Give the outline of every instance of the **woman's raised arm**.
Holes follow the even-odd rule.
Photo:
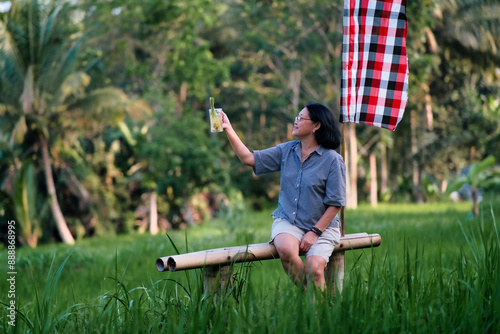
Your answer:
[[[222,120],[222,126],[225,131],[231,145],[236,154],[239,158],[243,164],[253,167],[255,166],[255,162],[254,155],[241,140],[237,134],[232,127],[227,115],[223,111]]]

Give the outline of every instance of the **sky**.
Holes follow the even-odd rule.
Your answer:
[[[4,2],[0,2],[0,12],[6,12],[10,9],[11,5],[11,1],[2,1]]]

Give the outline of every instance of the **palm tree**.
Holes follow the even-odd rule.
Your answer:
[[[472,160],[485,157],[493,151],[489,149],[498,133],[498,117],[494,117],[488,108],[489,100],[497,98],[500,87],[498,69],[500,62],[500,3],[496,0],[444,0],[436,4],[434,13],[436,24],[433,30],[436,45],[439,50],[439,66],[436,72],[440,74],[431,79],[429,85],[433,103],[436,108],[437,117],[442,119],[453,114],[454,119],[449,120],[450,127],[444,128],[441,121],[435,130],[435,134],[439,134],[432,145],[437,151],[434,161],[430,161],[430,165],[434,166],[434,175],[439,168],[439,173],[446,177],[451,169],[459,170]],[[454,150],[450,147],[459,147]]]
[[[500,184],[500,175],[492,167],[496,160],[494,156],[490,155],[479,163],[474,162],[468,167],[467,174],[461,175],[451,180],[446,190],[446,194],[449,195],[453,192],[460,190],[465,185],[469,185],[472,191],[473,211],[473,216],[478,216],[479,212],[479,191],[481,188]]]
[[[500,60],[500,5],[497,0],[446,0],[436,5],[436,13],[440,23],[436,26],[436,31],[440,38],[449,44],[454,44],[454,48],[461,48],[469,53],[469,57],[477,59],[478,54],[497,62]],[[485,64],[480,62],[483,67]]]
[[[52,168],[51,153],[58,148],[54,143],[56,139],[75,138],[66,134],[70,132],[83,132],[91,126],[100,126],[118,121],[125,106],[126,96],[120,89],[108,88],[86,91],[91,79],[86,73],[78,70],[79,49],[86,37],[75,20],[77,9],[70,1],[34,1],[13,2],[10,10],[0,22],[0,109],[14,121],[9,124],[10,128],[2,130],[10,133],[12,145],[20,145],[40,155],[52,214],[61,238],[66,244],[75,242],[59,206]]]

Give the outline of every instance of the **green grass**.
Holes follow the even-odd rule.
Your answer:
[[[16,304],[18,308],[15,327],[9,326],[6,307],[1,311],[0,330],[9,333],[84,333],[88,332],[103,333],[276,333],[328,333],[337,332],[382,333],[402,332],[407,333],[464,333],[475,332],[494,333],[500,331],[500,229],[497,225],[500,214],[500,204],[483,202],[481,217],[471,218],[469,204],[385,204],[375,208],[365,206],[346,212],[346,233],[380,233],[383,243],[377,248],[347,252],[343,294],[335,298],[309,290],[305,292],[295,287],[285,275],[278,259],[235,266],[235,283],[230,291],[212,295],[203,291],[203,270],[158,273],[155,267],[156,258],[176,253],[167,236],[132,235],[81,240],[75,246],[45,245],[33,250],[25,248],[17,248]],[[271,223],[270,210],[245,214],[241,211],[227,212],[219,219],[182,231],[171,231],[169,235],[180,252],[193,251],[268,241]],[[3,249],[0,267],[6,274],[7,254]],[[0,280],[0,291],[8,291],[7,281]],[[4,305],[10,303],[6,293],[2,293],[0,300]]]

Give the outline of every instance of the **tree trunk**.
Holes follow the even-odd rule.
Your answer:
[[[39,232],[35,231],[29,235],[26,240],[26,244],[27,243],[29,247],[34,248],[38,247],[37,246],[38,237],[38,233]]]
[[[250,143],[252,142],[253,138],[253,137],[254,117],[253,112],[249,110],[246,112],[247,122],[246,129],[245,142]]]
[[[66,167],[63,172],[66,174],[67,178],[65,178],[65,183],[69,189],[72,195],[76,196],[78,199],[78,210],[83,211],[87,209],[90,205],[91,195],[77,178],[72,171],[71,167]]]
[[[472,193],[473,201],[473,214],[476,218],[479,214],[478,197],[478,191],[477,189],[473,189]]]
[[[45,175],[46,180],[47,190],[51,204],[51,211],[61,238],[63,242],[70,244],[74,244],[74,239],[68,227],[57,200],[57,196],[52,172],[51,167],[48,149],[48,143],[46,138],[41,138],[41,150]]]
[[[348,162],[348,172],[349,192],[347,193],[346,206],[348,208],[357,208],[358,201],[357,190],[357,163],[358,159],[357,144],[355,127],[355,123],[347,123],[346,128],[348,133],[347,138],[348,136],[349,153],[347,158]]]
[[[448,185],[448,181],[446,179],[441,181],[440,192],[442,194],[444,194],[446,190]]]
[[[299,112],[300,91],[301,83],[301,70],[291,70],[289,74],[289,82],[290,88],[293,94],[292,95],[291,107],[294,112],[297,113]],[[287,140],[292,140],[293,138],[292,134],[293,126],[293,120],[292,124],[288,124],[287,129]]]
[[[377,198],[377,175],[376,162],[376,158],[374,153],[370,153],[369,157],[370,165],[370,198],[371,206],[375,207],[378,203]]]
[[[158,233],[158,224],[157,203],[157,195],[156,191],[152,191],[150,195],[150,219],[149,217],[150,232],[153,236],[154,235]]]
[[[429,86],[424,83],[420,85],[424,92],[424,113],[426,124],[426,129],[429,131],[433,131],[433,118],[432,107],[432,103]]]
[[[388,187],[388,177],[387,156],[387,149],[386,145],[383,141],[381,144],[381,158],[380,174],[381,178],[380,187],[380,194],[385,195],[387,191]]]
[[[473,214],[476,218],[477,217],[479,213],[478,202],[478,189],[474,188],[472,188],[472,192],[473,208]],[[473,163],[475,158],[476,152],[475,146],[472,146],[470,149],[470,161],[471,165]]]
[[[183,111],[183,107],[185,100],[186,102],[188,85],[186,82],[183,82],[180,87],[178,100],[177,103],[176,113],[178,117],[182,116]]]
[[[298,110],[299,106],[300,97],[301,77],[301,70],[297,69],[290,71],[290,87],[293,93],[292,100],[292,107],[294,111],[298,113],[301,110]]]
[[[423,196],[421,188],[421,178],[419,165],[418,152],[419,152],[418,145],[418,140],[417,135],[418,131],[417,126],[417,122],[415,112],[411,112],[410,115],[411,137],[412,169],[412,181],[414,198],[417,203],[423,203]]]

